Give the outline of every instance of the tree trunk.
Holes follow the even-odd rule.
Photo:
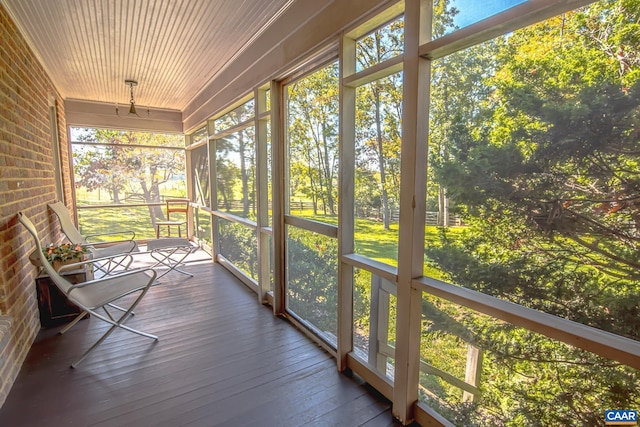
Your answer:
[[[439,186],[439,199],[438,197],[439,210],[437,218],[437,225],[445,227],[448,227],[449,223],[449,200],[446,194],[446,190],[443,186]]]
[[[113,199],[114,204],[119,204],[121,203],[119,195],[119,190],[117,185],[113,185],[112,187],[112,191]]]
[[[322,125],[323,148],[324,166],[325,181],[326,201],[324,210],[326,216],[326,205],[328,205],[330,214],[334,217],[336,213],[334,207],[334,201],[332,193],[333,189],[333,184],[331,181],[332,173],[329,156],[329,152],[326,139],[326,128],[324,122]]]
[[[374,90],[375,113],[377,148],[378,162],[380,178],[381,194],[381,199],[383,211],[383,222],[385,231],[390,229],[390,211],[386,186],[386,176],[384,164],[383,143],[380,108],[381,110],[380,91],[377,85]]]
[[[242,186],[243,208],[243,216],[247,216],[249,212],[250,207],[249,203],[248,190],[248,180],[246,166],[244,137],[242,131],[239,134],[239,148],[240,162],[241,174]]]
[[[146,182],[142,178],[139,182],[143,193],[143,197],[148,206],[152,224],[155,231],[156,222],[158,218],[161,220],[165,220],[164,212],[161,206],[152,206],[151,203],[157,203],[161,202],[160,197],[159,191],[159,187],[157,183],[152,183],[151,187],[148,187]]]

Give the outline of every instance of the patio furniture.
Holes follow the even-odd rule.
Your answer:
[[[156,262],[151,268],[166,267],[168,269],[157,276],[158,279],[171,272],[174,271],[193,277],[193,274],[182,270],[178,267],[184,265],[184,260],[187,256],[199,248],[193,245],[186,238],[160,238],[162,239],[151,240],[147,242],[147,250]]]
[[[88,316],[76,305],[70,302],[64,293],[63,294],[47,274],[43,273],[37,276],[35,280],[39,314],[41,327],[45,328],[57,326],[74,321],[82,313],[81,319]],[[82,283],[92,279],[92,274],[89,268],[81,268],[77,269],[65,271],[60,274],[72,284]]]
[[[92,258],[107,258],[108,262],[95,264],[97,269],[102,271],[106,274],[110,274],[115,270],[120,268],[125,270],[129,268],[132,258],[124,256],[127,254],[139,251],[137,244],[134,239],[135,235],[135,231],[119,231],[82,236],[72,221],[66,206],[60,202],[48,204],[49,208],[55,213],[59,220],[62,231],[70,242],[87,246]],[[88,242],[91,237],[121,234],[126,234],[131,233],[131,238],[123,241],[113,242]],[[118,258],[117,255],[122,255],[122,258]]]
[[[111,325],[109,329],[92,345],[82,355],[71,367],[75,368],[99,345],[115,330],[120,328],[158,341],[157,336],[126,326],[125,323],[133,313],[134,308],[140,303],[156,279],[156,272],[149,268],[132,270],[109,276],[76,284],[72,284],[57,272],[47,260],[42,251],[42,247],[35,226],[23,213],[19,211],[18,218],[32,236],[44,270],[58,288],[65,294],[69,301],[78,306],[82,311]],[[128,297],[123,303],[129,308],[120,308],[111,304],[125,296],[138,293],[136,298],[132,300]],[[66,268],[70,269],[93,262],[85,261],[79,263],[63,266],[60,271]],[[107,309],[107,305],[122,312],[120,316],[115,316]],[[105,314],[102,313],[99,309],[103,310]]]
[[[167,235],[171,237],[171,227],[177,227],[178,231],[178,236],[182,238],[181,231],[182,225],[186,226],[189,208],[189,199],[166,199],[166,220],[156,221],[155,225],[156,229],[156,238],[160,238],[160,227],[167,227]],[[174,214],[174,220],[171,220],[171,214]],[[180,215],[179,219],[175,219],[178,214]]]

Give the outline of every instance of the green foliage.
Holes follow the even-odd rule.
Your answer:
[[[380,211],[384,227],[389,230],[392,220],[392,212],[397,209],[399,202],[402,92],[402,73],[395,73],[358,87],[356,91],[356,185],[356,215],[368,215]],[[358,40],[356,44],[356,61],[358,70],[366,69],[403,53],[404,37],[404,19],[400,17]]]
[[[392,221],[391,216],[392,211],[397,210],[399,203],[400,179],[401,117],[402,93],[402,73],[396,73],[359,87],[356,92],[356,166],[355,177],[357,185],[364,186],[356,190],[358,204],[355,212],[365,214],[381,208],[384,227],[389,229]]]
[[[218,200],[218,209],[233,213],[244,218],[256,218],[256,167],[255,128],[251,126],[236,131],[215,141],[216,151],[216,181]],[[243,115],[247,112],[235,110],[225,116],[227,125],[233,123],[237,125],[242,123]]]
[[[472,402],[463,402],[460,390],[435,376],[421,374],[422,399],[458,425],[481,426],[559,425],[568,426],[601,425],[603,408],[621,408],[636,407],[640,401],[637,390],[638,371],[594,355],[588,352],[565,345],[525,329],[516,327],[433,297],[425,297],[425,325],[423,329],[422,358],[459,378],[464,378],[464,366],[467,345],[472,345],[483,350],[482,371],[480,385],[481,395]]]
[[[328,333],[331,338],[337,336],[337,269],[338,263],[337,240],[293,227],[288,227],[287,252],[287,304],[290,309],[305,321],[309,322],[322,333]]]
[[[301,196],[312,201],[315,215],[322,208],[323,214],[337,214],[338,186],[338,112],[339,108],[338,77],[338,64],[333,63],[289,85],[287,91],[289,130],[288,134],[289,148],[289,191],[292,197]]]
[[[44,255],[49,262],[58,261],[66,261],[80,258],[87,253],[87,247],[84,245],[68,243],[64,243],[60,244],[48,244],[43,250]]]
[[[256,231],[241,224],[232,222],[224,219],[218,219],[220,231],[219,234],[220,238],[219,242],[220,246],[221,254],[247,275],[257,281],[258,277],[257,240]]]
[[[606,1],[521,29],[506,37],[455,54],[434,63],[431,124],[433,143],[429,152],[434,182],[445,189],[454,210],[463,215],[468,228],[454,240],[446,230],[424,251],[429,262],[448,281],[525,306],[634,339],[640,340],[639,231],[640,221],[640,78],[637,48],[640,1]],[[640,400],[637,371],[542,336],[477,314],[467,314],[461,307],[439,303],[424,306],[423,357],[430,357],[430,346],[439,344],[442,334],[482,349],[485,355],[481,381],[482,397],[470,404],[453,395],[447,383],[423,379],[433,389],[422,397],[460,425],[601,425],[603,409],[637,407]],[[456,372],[456,358],[443,353],[438,361],[445,371]]]
[[[357,72],[402,54],[404,50],[404,17],[399,17],[386,25],[359,39],[356,43],[356,50]]]
[[[184,147],[184,140],[181,136],[140,132],[93,129],[85,129],[81,132],[76,128],[76,139],[86,145],[74,145],[74,163],[75,185],[90,191],[102,190],[111,194],[111,203],[122,203],[128,194],[136,194],[145,203],[161,202],[160,188],[178,175],[184,175],[184,150],[166,148],[169,147]]]

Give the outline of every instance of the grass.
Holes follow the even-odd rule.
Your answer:
[[[145,206],[134,207],[123,205],[122,207],[114,208],[84,209],[78,210],[79,228],[80,233],[85,235],[114,232],[122,230],[131,230],[136,232],[135,239],[146,239],[155,238],[155,231],[152,224],[149,212],[149,208]],[[100,240],[111,241],[122,240],[126,236],[119,234],[107,236]]]
[[[84,209],[78,211],[80,230],[83,235],[124,230],[135,230],[137,239],[150,239],[155,238],[155,232],[151,220],[148,208],[144,206],[136,207],[124,205],[116,208]],[[381,222],[357,217],[355,224],[355,249],[356,253],[396,267],[398,263],[398,223],[391,224],[390,229],[385,230]],[[295,216],[313,220],[337,226],[338,216],[313,215],[312,209],[305,211],[296,211]],[[425,246],[437,244],[439,240],[439,227],[428,225],[425,228]],[[442,278],[442,272],[424,263],[425,275],[437,278]],[[464,227],[450,227],[450,238],[459,235]],[[125,235],[110,236],[110,240],[121,240]],[[201,213],[200,220],[204,219]]]
[[[398,262],[398,223],[392,223],[389,230],[385,230],[382,222],[361,218],[357,218],[355,222],[354,236],[356,253],[390,265],[397,266]],[[337,225],[338,221],[338,216],[322,215],[314,215],[312,210],[295,210],[294,215],[300,217],[317,221],[333,225]],[[429,225],[425,225],[425,247],[431,245],[439,244],[439,233],[440,227]],[[443,279],[443,272],[430,266],[425,262],[424,269],[425,275],[439,279]],[[449,227],[449,237],[454,238],[460,235],[465,227]]]
[[[129,230],[134,231],[136,240],[154,239],[156,236],[148,206],[131,206],[123,203],[117,207],[89,209],[78,209],[79,232],[83,235],[117,232],[123,230]],[[114,203],[111,194],[104,190],[88,191],[83,187],[78,187],[76,191],[77,203],[82,206],[109,204]],[[185,197],[186,191],[182,182],[171,181],[161,186],[161,193],[165,198],[176,197]],[[130,238],[130,234],[125,233],[106,236],[100,236],[100,240],[107,241],[115,241]],[[144,203],[143,201],[136,199],[129,203]],[[128,193],[123,191],[121,196],[125,197]]]

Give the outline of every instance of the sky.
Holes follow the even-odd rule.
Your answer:
[[[454,7],[460,11],[454,21],[457,26],[461,28],[489,17],[514,6],[525,2],[527,0],[452,0],[448,3],[450,7]]]

